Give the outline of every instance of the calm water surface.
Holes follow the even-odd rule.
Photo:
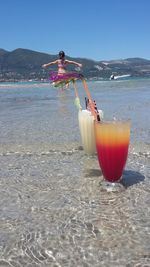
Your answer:
[[[109,193],[103,190],[100,185],[102,177],[96,156],[86,156],[81,146],[78,122],[78,112],[74,104],[75,95],[72,87],[66,91],[55,89],[48,83],[32,83],[0,84],[0,197],[0,266],[29,267],[33,266],[86,267],[96,266],[113,267],[145,267],[150,266],[150,128],[150,79],[142,79],[138,80],[89,82],[87,83],[93,99],[97,101],[97,106],[103,110],[105,119],[120,118],[130,118],[132,123],[131,138],[128,161],[123,176],[122,182],[126,189],[119,193]],[[78,82],[77,86],[82,106],[85,107],[84,100],[85,94],[82,83]]]

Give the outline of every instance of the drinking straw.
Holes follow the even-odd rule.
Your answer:
[[[75,93],[76,97],[79,97],[77,89],[75,83],[74,79],[73,82]]]
[[[88,97],[91,110],[91,112],[95,119],[95,120],[99,121],[98,120],[100,121],[100,117],[98,117],[97,111],[95,109],[95,104],[93,102],[88,88],[84,78],[82,77],[81,79],[83,83],[84,88]]]
[[[76,97],[75,102],[76,107],[80,110],[82,110],[82,107],[81,106],[79,97],[78,92],[76,87],[75,80],[72,80],[75,92]]]
[[[87,110],[88,104],[88,99],[89,98],[85,97],[85,106]]]

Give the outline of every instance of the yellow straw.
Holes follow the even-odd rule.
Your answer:
[[[76,87],[74,79],[73,82],[75,93],[76,97],[79,97],[78,94],[77,88]]]
[[[80,104],[80,101],[78,93],[75,82],[73,79],[73,83],[75,92],[76,98],[78,101],[77,102],[78,104],[77,105],[80,110],[82,110],[82,108]]]

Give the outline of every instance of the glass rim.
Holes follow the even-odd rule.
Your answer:
[[[116,120],[113,119],[111,120],[103,120],[99,121],[95,120],[95,123],[100,124],[118,124],[127,123],[131,123],[131,119],[114,119]]]

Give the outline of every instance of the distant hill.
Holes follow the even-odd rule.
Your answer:
[[[0,81],[32,79],[40,80],[48,78],[48,73],[51,71],[57,70],[57,66],[52,66],[46,70],[41,69],[42,64],[49,62],[56,59],[58,55],[52,55],[26,49],[19,48],[10,52],[0,48]],[[82,73],[86,78],[95,79],[108,79],[113,72],[120,74],[130,74],[133,76],[150,76],[150,60],[139,58],[132,58],[116,60],[105,61],[96,61],[91,59],[81,58],[73,58],[66,56],[68,59],[77,61],[83,64]],[[69,71],[70,71],[75,69],[75,65],[71,65],[67,67]]]

